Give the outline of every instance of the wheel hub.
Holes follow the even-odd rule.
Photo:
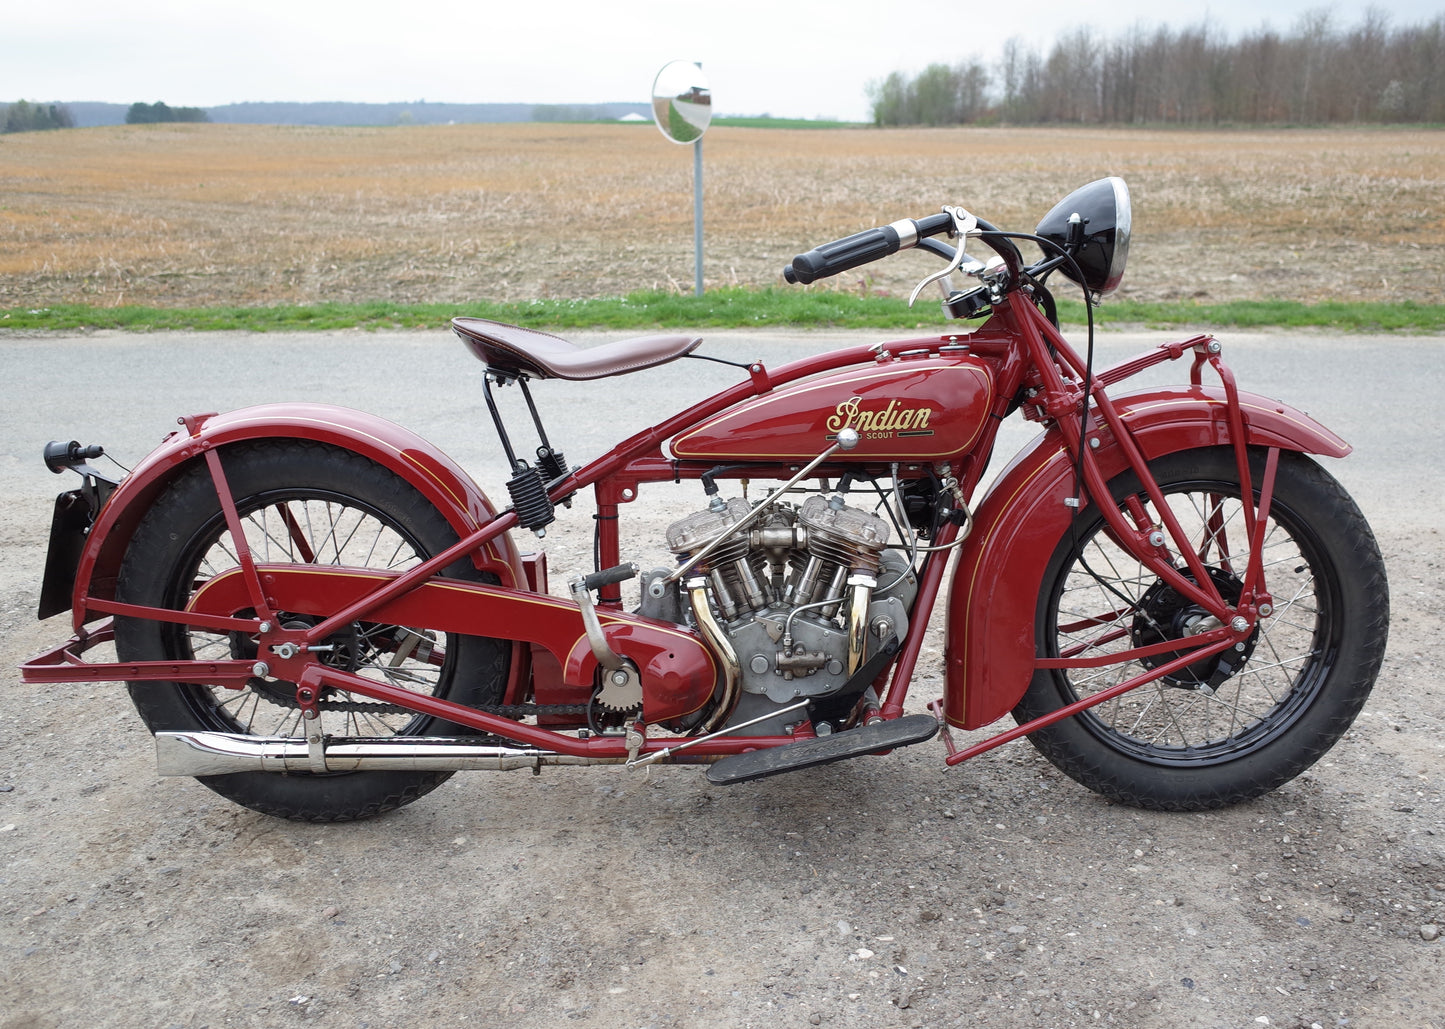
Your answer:
[[[321,663],[353,673],[360,667],[363,647],[359,624],[353,624],[328,637],[314,649],[315,656]],[[296,685],[288,680],[253,677],[247,681],[251,691],[268,702],[286,707],[297,707]],[[255,637],[240,633],[231,633],[231,650],[233,659],[255,660],[260,652]],[[282,615],[281,628],[298,632],[311,628],[319,619],[298,615]],[[322,705],[332,698],[335,691],[327,686],[318,699]],[[367,710],[374,709],[377,705],[369,704]]]
[[[1162,580],[1152,585],[1140,600],[1131,625],[1131,637],[1134,646],[1141,647],[1172,640],[1183,640],[1222,627],[1222,623],[1203,608],[1184,597]],[[1254,650],[1260,629],[1257,623],[1248,637],[1229,649],[1192,663],[1162,678],[1163,683],[1177,688],[1211,692],[1245,666]],[[1206,570],[1212,582],[1224,600],[1231,605],[1237,603],[1244,585],[1232,572],[1212,567]],[[1162,652],[1140,659],[1146,668],[1156,668],[1175,660],[1187,650]],[[1190,582],[1197,581],[1191,571],[1179,569]]]

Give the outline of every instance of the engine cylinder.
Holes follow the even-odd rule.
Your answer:
[[[780,705],[800,696],[834,697],[873,649],[890,634],[873,632],[875,624],[906,632],[909,601],[894,595],[875,595],[880,569],[886,573],[885,592],[891,593],[907,563],[896,555],[885,556],[890,524],[878,516],[848,506],[843,496],[812,495],[798,507],[779,501],[744,533],[732,528],[753,510],[745,500],[713,501],[708,507],[673,524],[667,532],[668,546],[685,562],[706,547],[713,547],[689,581],[695,618],[703,595],[720,622],[711,630],[727,639],[735,656],[742,692]]]
[[[808,551],[825,561],[841,564],[851,571],[876,574],[879,568],[880,553],[886,547],[889,536],[888,523],[881,518],[848,506],[839,495],[829,499],[819,496],[810,497],[799,512],[799,521],[808,529]]]

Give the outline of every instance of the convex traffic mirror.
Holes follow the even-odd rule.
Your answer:
[[[669,139],[678,143],[693,143],[701,137],[709,125],[712,112],[710,87],[701,69],[692,62],[678,60],[669,63],[660,70],[653,84],[652,95],[653,117],[660,131]]]

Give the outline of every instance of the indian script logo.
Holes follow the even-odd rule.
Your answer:
[[[826,438],[832,439],[840,429],[851,427],[860,433],[864,438],[877,439],[930,436],[934,434],[928,426],[932,411],[926,407],[911,408],[902,406],[898,400],[892,400],[883,408],[865,408],[860,397],[854,397],[838,404],[833,415],[824,423],[831,434]]]

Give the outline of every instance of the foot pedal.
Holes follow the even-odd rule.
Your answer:
[[[915,714],[796,743],[729,756],[710,765],[706,776],[713,785],[730,785],[900,747],[928,741],[938,733],[939,723],[933,715]]]

